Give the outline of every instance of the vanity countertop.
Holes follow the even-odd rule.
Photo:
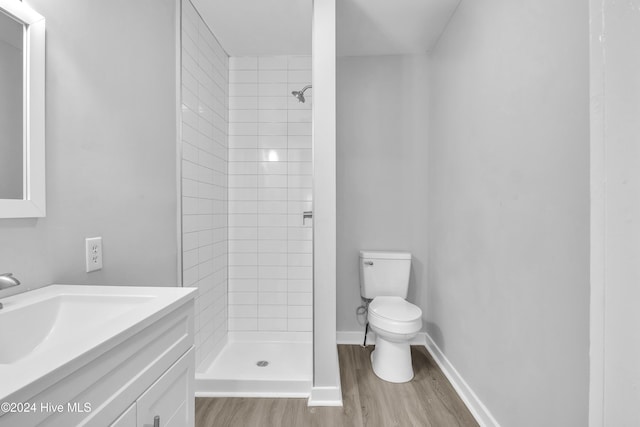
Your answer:
[[[53,384],[101,355],[194,298],[197,288],[64,285],[55,284],[0,300],[4,307],[0,312],[0,401],[10,401],[13,394],[36,383],[41,387]]]

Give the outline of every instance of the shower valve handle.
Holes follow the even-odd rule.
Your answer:
[[[304,211],[303,214],[303,225],[305,224],[305,220],[308,219],[312,219],[313,217],[313,212],[311,211]]]

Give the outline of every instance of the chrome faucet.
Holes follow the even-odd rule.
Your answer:
[[[20,281],[17,278],[13,277],[13,273],[2,273],[4,274],[0,274],[0,290],[6,289],[12,287],[20,285]],[[4,308],[3,307],[2,303],[0,303],[0,309]]]

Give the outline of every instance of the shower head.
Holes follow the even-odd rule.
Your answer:
[[[296,98],[297,98],[298,102],[303,103],[305,102],[304,92],[308,89],[312,87],[311,85],[307,85],[300,91],[292,91],[292,95]]]

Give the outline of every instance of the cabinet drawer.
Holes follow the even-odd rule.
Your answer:
[[[138,427],[154,427],[154,417],[159,416],[160,420],[160,427],[194,427],[194,410],[195,401],[192,378],[194,378],[194,349],[192,348],[173,365],[146,391],[140,396],[136,403],[137,423]]]

